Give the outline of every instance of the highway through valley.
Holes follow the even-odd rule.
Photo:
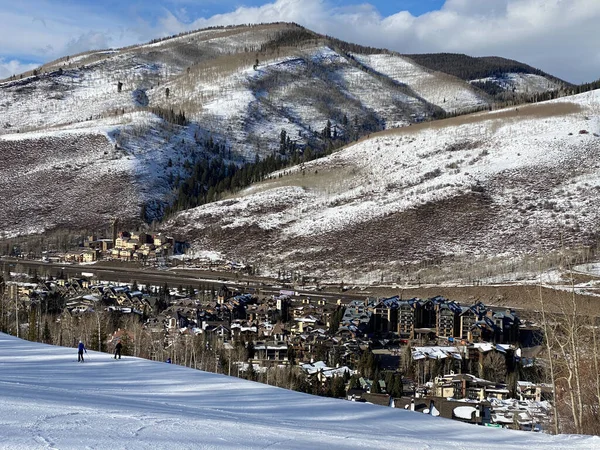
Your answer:
[[[35,270],[39,276],[49,275],[58,276],[61,272],[70,277],[91,277],[100,281],[107,281],[119,283],[131,283],[135,281],[139,284],[159,286],[166,284],[172,289],[181,286],[185,289],[189,286],[197,289],[201,286],[205,289],[212,289],[217,290],[224,284],[231,289],[234,288],[242,292],[254,292],[258,295],[264,296],[278,294],[282,290],[295,292],[299,295],[322,299],[332,303],[340,299],[345,302],[349,300],[364,299],[367,295],[346,292],[340,293],[329,291],[317,291],[316,288],[290,287],[275,279],[250,276],[236,272],[221,272],[191,268],[175,267],[163,270],[153,267],[138,267],[130,266],[124,263],[115,264],[97,264],[85,265],[43,262],[44,261],[5,257],[0,260],[3,272],[16,272],[20,270],[26,273]]]

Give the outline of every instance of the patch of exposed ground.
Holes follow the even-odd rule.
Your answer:
[[[97,229],[109,223],[118,210],[127,218],[134,216],[139,207],[134,181],[128,172],[111,165],[111,161],[105,161],[106,165],[96,163],[107,158],[112,146],[103,135],[67,135],[59,137],[48,137],[19,141],[0,140],[0,150],[4,168],[0,182],[0,210],[4,211],[0,218],[0,229],[7,235],[22,233],[34,233],[55,228],[82,228]]]

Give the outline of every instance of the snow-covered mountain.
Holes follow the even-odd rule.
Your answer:
[[[463,112],[493,104],[492,97],[462,79],[419,66],[412,58],[381,50],[369,49],[327,38],[293,24],[263,25],[207,29],[139,46],[90,52],[62,58],[30,73],[0,82],[0,153],[4,159],[0,173],[0,208],[9,213],[0,217],[0,237],[64,227],[87,228],[99,227],[118,216],[123,222],[139,220],[142,205],[146,205],[147,220],[161,215],[162,207],[172,201],[177,180],[187,178],[196,161],[216,155],[204,145],[209,139],[222,145],[218,155],[239,165],[278,150],[282,129],[298,144],[319,145],[319,133],[329,121],[336,130],[347,120],[364,132],[407,125],[447,113]],[[186,126],[174,124],[179,112],[185,113]]]
[[[493,76],[474,80],[470,80],[470,83],[477,85],[484,83],[491,83],[497,86],[502,91],[507,91],[518,94],[533,94],[545,92],[557,89],[561,88],[557,82],[537,74],[515,73],[506,73],[499,76]]]
[[[600,438],[568,435],[554,436],[480,427],[409,411],[353,402],[316,397],[222,375],[217,375],[174,365],[128,357],[116,362],[109,354],[90,351],[86,363],[76,363],[76,349],[37,344],[0,333],[0,449],[94,449],[132,448],[140,449],[255,448],[293,449],[314,448],[348,449],[352,448],[455,449],[496,447],[510,449],[587,449],[600,448]]]
[[[468,82],[486,92],[496,99],[516,100],[541,94],[570,86],[566,82],[531,66],[520,62],[499,57],[473,57],[461,54],[438,53],[440,54],[424,54],[410,55],[411,60],[430,70],[446,73]]]
[[[548,102],[420,124],[375,134],[332,155],[285,171],[251,187],[231,198],[183,212],[167,223],[168,229],[193,239],[196,250],[217,250],[232,257],[245,259],[274,273],[280,268],[319,275],[326,279],[369,281],[367,275],[401,283],[407,265],[415,262],[468,259],[477,265],[478,258],[518,256],[595,243],[600,212],[600,90],[587,93]]]

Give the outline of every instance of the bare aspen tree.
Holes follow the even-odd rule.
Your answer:
[[[592,336],[593,347],[594,371],[594,377],[596,392],[595,391],[596,401],[599,406],[600,404],[600,379],[599,360],[598,353],[597,330],[597,321],[594,317],[591,324]]]
[[[571,303],[570,307],[571,321],[569,328],[570,338],[572,364],[575,382],[576,386],[577,414],[578,433],[583,432],[582,427],[584,410],[580,371],[580,351],[579,344],[582,337],[582,328],[580,322],[580,314],[575,295],[575,289],[573,275],[571,268],[569,267],[571,286],[571,296],[570,294]]]
[[[554,420],[553,422],[554,434],[559,434],[559,420],[557,404],[557,395],[556,380],[554,362],[551,345],[551,330],[549,326],[542,290],[542,286],[541,269],[540,271],[540,277],[538,289],[542,323],[542,327],[544,335],[544,342],[546,349],[549,367],[549,373],[554,396],[552,404],[553,410]]]
[[[600,383],[598,379],[600,372],[600,357],[598,353],[598,342],[596,326],[597,319],[595,309],[577,294],[573,273],[569,266],[570,292],[563,295],[556,293],[552,295],[557,301],[550,304],[543,298],[541,277],[539,288],[539,297],[542,325],[548,357],[549,373],[555,392],[554,408],[555,418],[554,431],[572,432],[582,434],[593,434],[598,432],[597,418],[600,405]]]
[[[94,311],[97,323],[97,331],[98,347],[98,351],[102,353],[102,343],[101,324],[102,320],[101,316],[101,312],[97,306]]]

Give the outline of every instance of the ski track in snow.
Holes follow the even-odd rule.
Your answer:
[[[0,449],[73,449],[86,448],[103,449],[126,448],[154,449],[161,448],[185,449],[202,448],[294,449],[317,448],[348,449],[352,448],[453,449],[487,448],[494,446],[510,449],[559,449],[568,446],[574,449],[600,449],[600,438],[563,435],[554,437],[546,435],[485,428],[396,409],[311,396],[265,385],[168,364],[127,357],[117,364],[109,354],[90,351],[88,361],[82,364],[75,363],[76,349],[35,344],[0,333]]]

